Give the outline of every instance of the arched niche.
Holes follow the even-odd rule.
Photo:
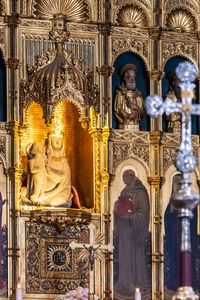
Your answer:
[[[164,255],[164,275],[165,295],[165,299],[171,299],[172,294],[177,290],[179,282],[178,275],[178,255],[180,240],[180,223],[178,222],[177,211],[171,206],[170,201],[171,194],[172,194],[174,178],[180,174],[176,169],[174,165],[171,165],[168,169],[165,175],[166,180],[163,186],[162,191],[162,204],[163,228],[162,227],[164,243],[163,247]],[[194,289],[196,290],[198,286],[197,275],[199,271],[199,264],[197,264],[198,260],[199,253],[198,246],[199,236],[197,236],[197,226],[198,222],[197,207],[193,211],[193,217],[191,221],[191,234],[192,256],[192,284]],[[195,175],[194,171],[191,175],[192,189],[198,193],[199,193],[199,187],[197,183],[196,173]]]
[[[21,162],[23,170],[22,186],[26,186],[27,172],[27,156],[26,149],[29,143],[39,141],[45,144],[47,139],[48,133],[58,127],[64,134],[65,155],[70,166],[71,172],[72,185],[75,187],[79,195],[81,205],[88,208],[93,208],[93,143],[92,138],[89,134],[88,130],[81,127],[81,123],[79,121],[80,115],[76,106],[72,103],[66,100],[59,102],[55,108],[54,107],[52,125],[47,126],[43,117],[43,110],[39,103],[33,102],[31,103],[27,111],[26,118],[26,126],[21,135],[21,142],[20,146]]]
[[[165,99],[165,96],[167,92],[169,87],[169,83],[167,79],[166,74],[171,71],[177,69],[175,68],[181,63],[185,61],[187,61],[191,62],[189,59],[183,56],[176,56],[172,57],[165,63],[164,70],[165,75],[163,79],[162,80],[162,95]],[[196,116],[192,116],[192,134],[198,134],[199,127],[198,124],[198,120]],[[199,104],[199,96],[198,98],[199,92],[199,88],[197,80],[196,82],[196,94],[195,92],[197,99],[195,100],[192,101]],[[167,122],[163,116],[162,121],[162,125],[163,131],[167,131]]]
[[[114,63],[114,72],[112,78],[112,100],[113,98],[112,104],[113,118],[112,127],[116,129],[119,125],[117,120],[114,114],[114,104],[116,91],[118,86],[121,84],[122,80],[120,77],[119,72],[123,65],[128,64],[135,64],[137,68],[136,81],[136,87],[142,94],[144,100],[149,93],[149,77],[144,60],[137,54],[132,52],[124,52],[117,57]],[[140,122],[140,126],[141,130],[146,131],[150,130],[150,124],[149,117],[145,115]]]
[[[4,123],[7,119],[7,110],[6,93],[6,67],[5,62],[3,56],[2,50],[0,48],[0,121],[4,121]]]
[[[141,261],[141,273],[143,278],[147,278],[148,283],[145,288],[142,289],[142,297],[145,299],[150,299],[151,297],[151,241],[151,210],[150,187],[147,181],[147,171],[142,163],[140,163],[137,159],[131,158],[124,161],[117,167],[114,180],[111,186],[111,201],[112,221],[113,243],[114,247],[113,260],[114,261],[113,268],[114,299],[132,299],[133,295],[126,294],[125,290],[121,289],[121,278],[120,272],[128,274],[124,278],[128,287],[131,280],[133,285],[136,280],[138,275],[137,270],[135,263]],[[140,206],[140,213],[132,214],[133,222],[131,226],[132,219],[128,220],[127,225],[122,217],[116,219],[116,214],[119,216],[114,209],[116,209],[115,204],[125,186],[123,179],[123,173],[129,169],[133,170],[136,176],[142,183],[142,184],[146,189],[149,196],[150,209],[143,201],[143,194],[135,194],[142,198],[133,199],[133,201],[142,201],[142,206]],[[145,224],[145,220],[148,222],[145,215],[145,210],[149,212],[149,231],[147,227],[145,238],[142,243],[142,239],[136,245],[135,242],[137,238],[133,238],[134,230],[137,231],[138,236],[141,234],[142,228]],[[130,233],[125,240],[123,246],[120,234],[124,236],[126,232]],[[137,222],[141,222],[140,218],[145,217],[142,222],[143,226],[137,226]],[[123,263],[124,256],[125,258],[125,267],[121,268],[120,267]],[[141,185],[139,185],[136,193],[141,189]],[[141,257],[138,253],[136,249],[140,249]],[[131,274],[137,274],[131,279],[130,280]],[[132,286],[132,290],[134,290],[134,286]],[[134,209],[134,206],[130,209]],[[127,253],[126,249],[129,249]],[[123,256],[123,251],[125,251]]]
[[[149,196],[150,198],[150,187],[147,181],[147,176],[149,176],[149,174],[147,174],[147,171],[142,163],[137,160],[137,159],[132,158],[122,161],[121,163],[117,168],[116,170],[114,179],[111,186],[111,198],[110,196],[111,202],[111,211],[113,212],[115,202],[118,198],[122,190],[125,186],[124,182],[123,181],[123,172],[128,169],[130,169],[134,171],[136,176],[140,179],[147,190]],[[150,202],[150,212],[151,210],[151,200]],[[151,227],[150,230],[151,232]]]

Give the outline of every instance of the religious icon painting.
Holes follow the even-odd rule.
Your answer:
[[[149,216],[150,212],[149,205],[149,197],[146,188],[136,175],[132,169],[128,169],[123,172],[123,180],[125,185],[114,205],[114,299],[132,299],[136,288],[139,288],[142,294],[142,299],[151,299],[151,251],[151,236],[149,232]]]

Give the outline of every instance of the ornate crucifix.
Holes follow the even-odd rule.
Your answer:
[[[180,103],[175,102],[168,98],[163,102],[161,98],[157,95],[147,96],[145,103],[147,113],[152,117],[160,117],[164,112],[168,115],[174,112],[180,112],[182,115],[182,126],[181,143],[179,148],[179,152],[176,158],[175,162],[177,169],[181,172],[182,178],[180,184],[180,188],[177,192],[173,193],[170,201],[176,208],[178,212],[178,216],[181,221],[181,234],[180,257],[180,286],[172,299],[177,300],[181,299],[183,300],[190,299],[195,300],[200,298],[194,293],[192,287],[191,264],[191,250],[190,227],[190,220],[193,216],[192,211],[200,201],[200,196],[193,191],[191,187],[190,173],[193,172],[196,166],[196,161],[193,153],[193,149],[191,139],[191,114],[200,115],[200,104],[192,104],[192,100],[194,97],[193,91],[195,87],[194,82],[197,76],[197,71],[194,65],[186,61],[179,64],[176,70],[176,74],[180,81],[181,94],[182,102]]]
[[[89,299],[94,299],[95,289],[95,278],[94,269],[95,261],[96,259],[103,260],[104,260],[104,256],[102,252],[105,251],[112,252],[114,246],[110,245],[106,245],[102,244],[104,237],[101,233],[96,236],[94,235],[95,225],[91,223],[88,227],[89,227],[89,233],[90,231],[89,238],[89,243],[77,243],[73,241],[68,245],[73,249],[77,248],[82,249],[78,259],[80,260],[83,259],[88,259],[89,262],[90,272],[89,295]]]

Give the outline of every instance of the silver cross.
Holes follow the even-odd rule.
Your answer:
[[[158,117],[165,113],[168,115],[174,112],[178,112],[182,114],[182,124],[181,143],[179,148],[179,152],[176,158],[175,162],[177,169],[181,172],[182,178],[180,182],[180,189],[173,194],[170,199],[172,203],[178,210],[178,216],[181,220],[181,242],[180,255],[181,259],[180,270],[180,286],[177,292],[172,299],[174,300],[181,299],[185,299],[185,290],[189,293],[186,295],[192,297],[187,299],[198,299],[198,296],[194,294],[191,285],[192,285],[191,276],[191,253],[190,230],[190,220],[193,216],[192,211],[200,201],[200,196],[192,190],[191,186],[190,173],[193,172],[196,166],[196,161],[193,153],[193,149],[191,139],[191,115],[200,115],[200,104],[192,104],[192,100],[194,97],[194,91],[195,86],[194,82],[197,76],[197,71],[194,65],[186,61],[179,64],[176,70],[176,74],[180,81],[181,94],[182,102],[180,103],[175,102],[168,98],[164,101],[157,95],[148,96],[146,99],[145,105],[147,113],[152,117]]]
[[[195,86],[194,82],[197,76],[197,71],[194,65],[187,61],[179,64],[176,70],[176,76],[180,79],[181,83],[179,84],[181,91],[182,103],[175,102],[168,98],[163,102],[162,98],[157,95],[148,96],[145,101],[145,105],[147,113],[152,117],[158,117],[165,113],[168,115],[174,112],[178,112],[182,113],[182,136],[181,143],[179,149],[179,153],[176,158],[175,163],[177,168],[182,174],[183,178],[187,183],[187,187],[184,188],[184,191],[187,190],[187,195],[188,193],[195,199],[192,204],[190,201],[190,208],[193,209],[196,205],[199,199],[199,195],[194,195],[194,193],[188,185],[189,173],[193,172],[196,166],[196,160],[193,154],[193,149],[191,139],[191,114],[196,115],[200,115],[200,104],[192,104],[192,98],[194,98],[194,91]],[[178,197],[180,201],[180,197]]]

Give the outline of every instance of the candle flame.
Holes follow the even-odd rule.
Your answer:
[[[137,293],[141,291],[140,290],[139,288],[136,288],[136,291]]]
[[[21,286],[20,283],[18,283],[17,288],[19,288],[20,290]]]

